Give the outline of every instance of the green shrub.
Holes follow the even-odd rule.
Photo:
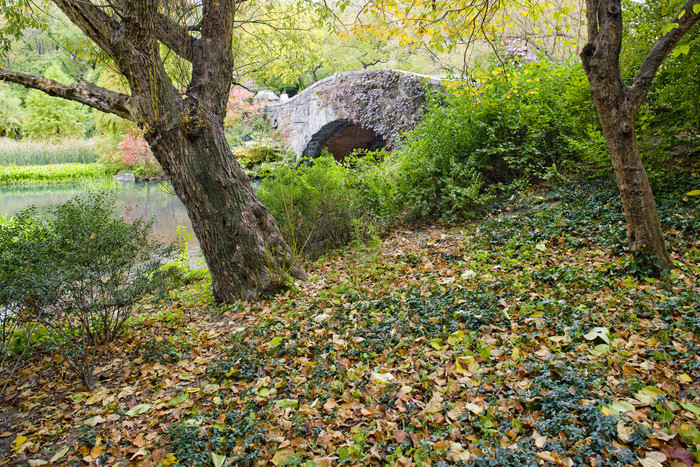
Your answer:
[[[425,217],[440,217],[448,221],[463,217],[475,207],[488,201],[506,186],[554,176],[563,171],[571,170],[582,158],[598,156],[603,149],[600,138],[591,138],[591,133],[596,136],[595,115],[587,93],[587,83],[579,65],[563,65],[545,61],[530,64],[504,74],[498,69],[488,70],[478,77],[479,84],[457,83],[448,86],[448,95],[434,97],[417,128],[409,134],[394,156],[397,164],[397,195],[412,213]]]
[[[274,168],[261,184],[259,195],[262,201],[278,222],[284,236],[294,251],[314,257],[331,248],[342,245],[354,238],[360,240],[388,224],[393,217],[392,187],[386,178],[385,167],[377,164],[371,156],[352,159],[351,167],[338,164],[329,153],[325,153],[314,161],[312,165],[301,165],[295,169],[285,165]]]
[[[351,220],[359,215],[354,205],[351,193],[346,183],[346,169],[335,162],[331,155],[327,154],[315,160],[312,166],[301,166],[297,169],[284,166],[275,170],[262,182],[259,193],[261,200],[276,219],[287,241],[293,250],[299,253],[304,252],[313,255],[348,241],[351,234]]]
[[[0,307],[10,311],[3,315],[4,319],[27,323],[40,323],[60,347],[71,366],[88,388],[94,384],[93,371],[101,346],[114,340],[124,329],[125,322],[135,310],[136,301],[143,295],[154,288],[158,276],[153,274],[171,254],[172,248],[157,244],[150,237],[151,224],[139,218],[130,224],[114,213],[114,198],[105,192],[94,192],[73,199],[53,209],[49,218],[40,217],[32,207],[0,226]]]

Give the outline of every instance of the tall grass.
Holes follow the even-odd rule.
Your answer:
[[[88,164],[70,163],[68,164],[24,166],[0,166],[0,185],[44,184],[63,183],[77,182],[82,181],[109,177],[110,173],[106,168],[96,163]]]
[[[98,156],[94,148],[94,140],[79,138],[68,138],[52,142],[46,141],[33,141],[26,139],[20,141],[8,138],[0,138],[0,166],[8,166],[13,165],[20,166],[74,163],[90,164],[97,161]]]

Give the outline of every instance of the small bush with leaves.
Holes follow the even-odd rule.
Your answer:
[[[114,199],[106,192],[94,192],[71,200],[53,209],[47,217],[41,216],[31,207],[0,227],[0,307],[10,311],[3,315],[22,323],[40,323],[63,349],[68,362],[87,387],[91,388],[94,382],[93,373],[100,352],[124,330],[125,323],[135,310],[136,300],[155,287],[159,276],[155,274],[165,258],[171,256],[172,248],[160,245],[150,237],[151,224],[142,219],[127,223],[114,212]]]

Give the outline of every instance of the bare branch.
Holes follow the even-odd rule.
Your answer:
[[[134,121],[130,100],[130,96],[105,89],[87,82],[80,82],[67,85],[40,76],[0,69],[0,80],[10,82],[42,91],[49,95],[81,103],[106,113],[111,113],[126,119]]]
[[[634,80],[631,89],[637,98],[639,105],[649,89],[654,76],[663,61],[674,48],[685,33],[695,24],[700,20],[700,13],[694,13],[692,9],[700,4],[700,0],[688,0],[681,8],[671,23],[679,25],[659,38],[648,54]]]

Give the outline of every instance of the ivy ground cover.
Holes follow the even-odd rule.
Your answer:
[[[478,213],[479,220],[463,226],[405,226],[371,245],[341,250],[306,266],[313,279],[290,288],[283,296],[218,308],[211,302],[206,281],[175,291],[168,302],[152,303],[131,325],[126,337],[113,345],[97,372],[100,382],[93,392],[84,392],[63,362],[47,349],[29,360],[9,385],[0,416],[0,465],[29,462],[33,465],[221,465],[574,466],[693,466],[700,463],[700,227],[696,179],[679,179],[657,189],[660,213],[677,268],[668,275],[654,279],[654,264],[632,258],[624,249],[624,221],[613,181],[606,179],[572,183],[504,200]]]

